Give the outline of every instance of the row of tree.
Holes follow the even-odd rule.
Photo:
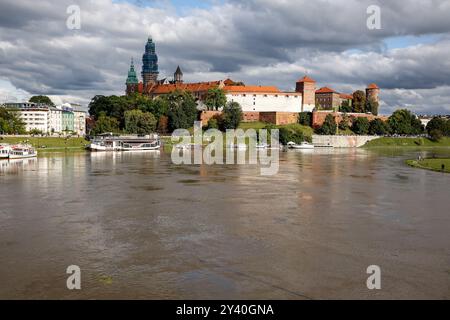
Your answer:
[[[93,135],[106,132],[122,132],[138,134],[143,134],[157,131],[164,134],[180,128],[186,129],[191,128],[198,117],[197,102],[193,95],[188,91],[177,90],[166,95],[153,99],[147,96],[137,94],[129,96],[103,96],[99,95],[94,97],[89,104],[89,112],[95,121],[95,125],[91,133]],[[225,129],[236,128],[239,124],[242,118],[242,111],[240,105],[235,102],[226,103],[226,97],[224,91],[217,88],[213,88],[208,91],[204,102],[209,110],[216,110],[223,109],[223,114],[210,120],[207,127],[214,128]]]
[[[386,121],[377,118],[370,121],[364,117],[348,117],[345,113],[338,123],[332,113],[328,114],[322,126],[316,129],[317,134],[329,135],[333,135],[337,133],[338,129],[343,130],[351,129],[355,134],[364,135],[368,134],[373,135],[386,135],[390,134],[401,135],[417,135],[425,133],[425,128],[417,117],[408,110],[404,109],[396,110]],[[450,135],[450,120],[436,117],[428,123],[426,130],[430,136],[434,139],[440,136],[446,135]],[[303,113],[299,117],[299,124],[312,126],[311,114]]]

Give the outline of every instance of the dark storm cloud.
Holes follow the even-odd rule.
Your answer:
[[[171,77],[177,65],[181,66],[188,80],[214,80],[230,76],[236,79],[258,84],[273,84],[285,89],[292,89],[297,78],[307,72],[322,84],[329,84],[347,90],[358,88],[374,81],[386,90],[386,105],[410,104],[415,99],[427,108],[449,108],[448,96],[438,100],[431,94],[446,95],[448,91],[440,88],[450,87],[449,43],[450,25],[450,1],[359,1],[353,0],[319,1],[271,1],[267,0],[227,1],[204,10],[196,9],[181,17],[174,10],[160,6],[154,8],[106,0],[53,1],[7,0],[0,3],[0,77],[8,80],[19,89],[34,93],[80,96],[87,100],[95,94],[122,94],[130,58],[134,57],[139,72],[145,41],[150,33],[157,43],[162,77]],[[420,46],[387,50],[383,39],[403,35],[437,35],[437,41]],[[369,30],[366,26],[366,7],[377,3],[381,8],[382,30]],[[81,30],[66,29],[67,7],[77,3],[81,9]],[[413,95],[417,90],[423,90],[420,95]]]

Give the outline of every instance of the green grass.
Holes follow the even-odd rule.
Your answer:
[[[433,159],[413,160],[407,160],[406,163],[411,166],[417,168],[430,170],[434,171],[445,172],[450,173],[450,159],[439,159],[433,158]],[[442,165],[445,165],[444,170],[442,170]]]
[[[387,137],[383,137],[378,139],[370,141],[363,146],[366,147],[450,147],[450,137],[444,137],[438,142],[431,141],[430,139],[421,137],[422,138],[407,138]]]
[[[352,130],[348,128],[349,129],[344,130],[340,129],[338,131],[338,135],[355,135],[355,134]]]
[[[247,130],[249,129],[253,129],[257,130],[265,128],[268,124],[264,122],[259,122],[260,121],[256,122],[241,122],[239,126],[239,129]]]
[[[71,149],[84,149],[89,142],[83,138],[71,138],[47,137],[4,137],[0,139],[0,143],[4,143],[15,144],[23,143],[30,144],[38,150],[44,151],[47,150],[47,151]]]

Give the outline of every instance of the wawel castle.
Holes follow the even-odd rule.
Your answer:
[[[337,111],[345,100],[351,106],[353,95],[339,93],[328,87],[316,89],[316,81],[306,75],[297,81],[294,92],[287,92],[279,90],[276,86],[266,86],[246,85],[242,83],[237,83],[230,79],[206,82],[188,83],[183,82],[183,73],[178,65],[172,79],[159,79],[158,57],[156,53],[155,43],[149,38],[145,47],[145,52],[142,60],[143,64],[141,74],[143,81],[139,82],[133,62],[131,64],[126,82],[126,91],[127,95],[138,93],[154,97],[170,93],[176,90],[190,91],[197,100],[198,108],[203,111],[200,119],[205,123],[218,112],[216,111],[207,111],[203,101],[209,89],[214,88],[219,88],[224,90],[228,102],[238,102],[242,108],[244,115],[244,121],[261,121],[279,124],[297,123],[298,113],[308,111],[308,112],[319,111],[325,113]],[[378,102],[380,89],[376,84],[370,84],[366,89],[367,98],[373,98]],[[315,118],[324,119],[323,115]]]

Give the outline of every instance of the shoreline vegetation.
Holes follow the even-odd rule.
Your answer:
[[[424,137],[381,137],[381,138],[370,141],[365,144],[362,148],[390,147],[411,147],[418,148],[441,147],[450,147],[450,137],[443,137],[438,141],[432,141],[431,139]]]
[[[422,169],[429,170],[437,172],[441,172],[450,173],[450,159],[448,158],[427,158],[429,159],[413,160],[406,160],[406,164],[412,167]]]

